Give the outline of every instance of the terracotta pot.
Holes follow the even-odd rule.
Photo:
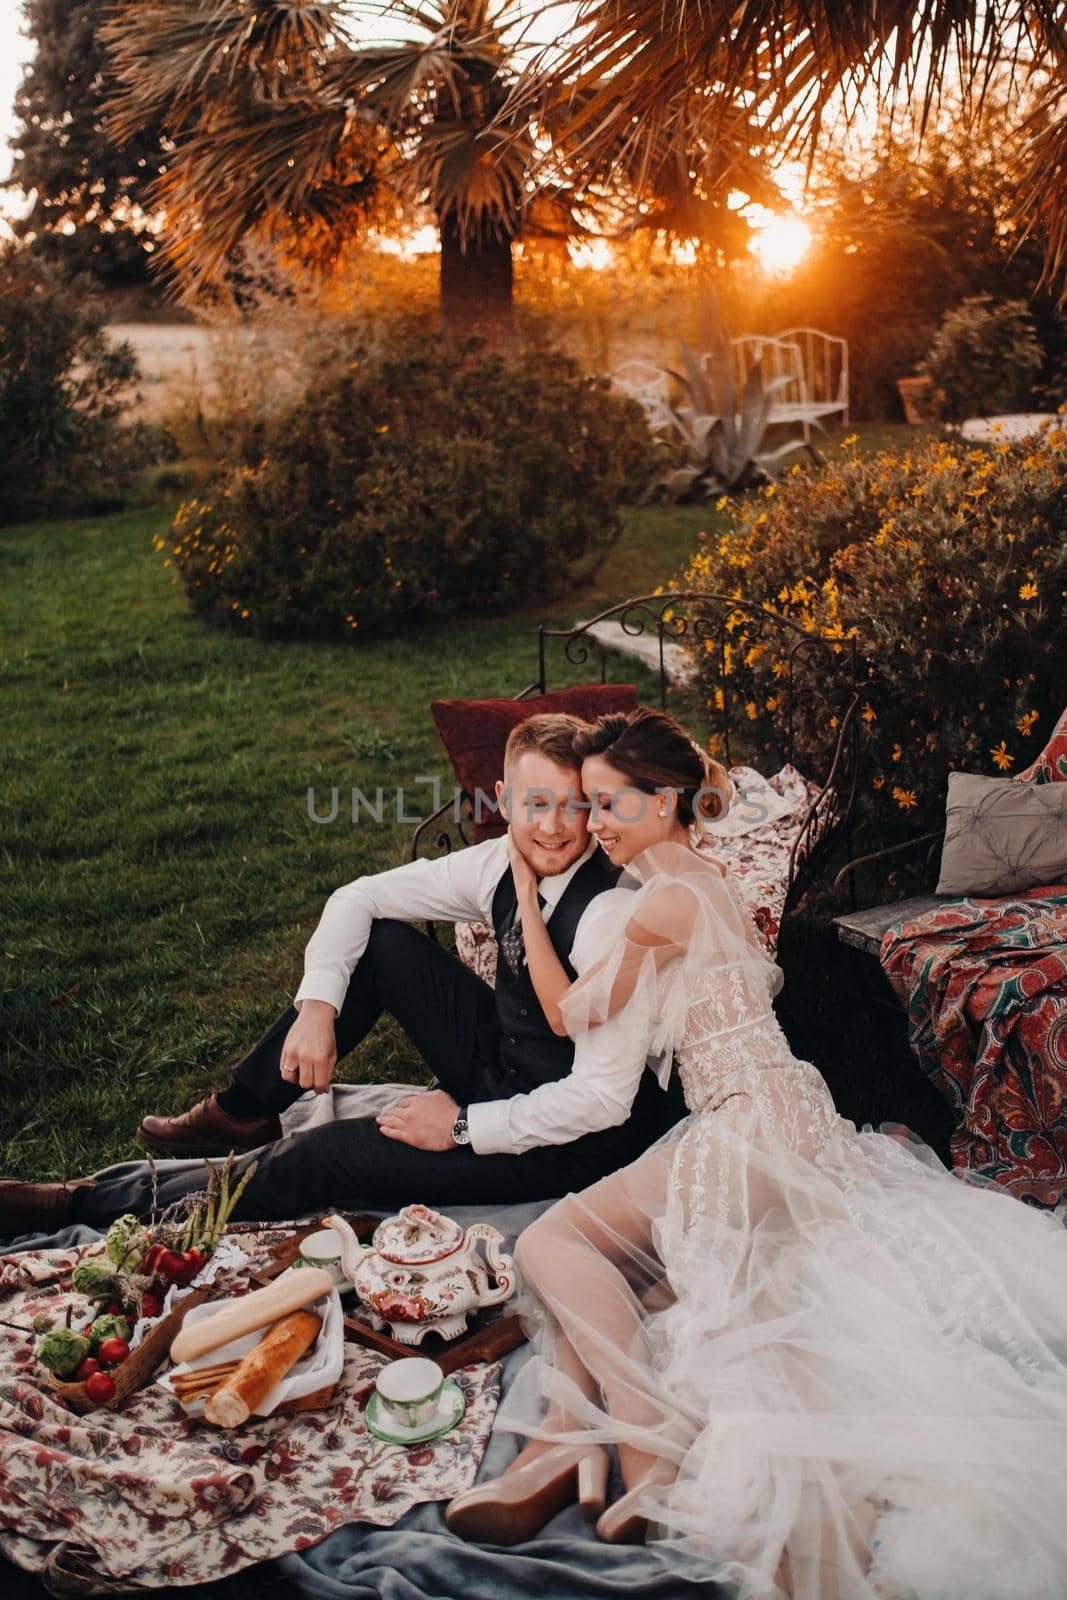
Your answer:
[[[939,409],[939,397],[930,378],[922,376],[911,376],[896,380],[896,386],[902,400],[907,423],[914,425],[928,424],[937,420]]]

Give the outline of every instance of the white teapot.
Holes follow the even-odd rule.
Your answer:
[[[338,1215],[326,1219],[326,1225],[336,1230],[342,1240],[341,1267],[378,1330],[388,1324],[392,1335],[402,1343],[417,1345],[431,1330],[448,1339],[464,1333],[469,1312],[501,1303],[512,1295],[516,1286],[512,1259],[499,1250],[504,1236],[490,1224],[478,1223],[464,1231],[457,1222],[416,1203],[378,1225],[369,1246],[360,1245],[350,1225]],[[486,1241],[487,1272],[475,1251],[478,1239]],[[497,1282],[490,1288],[490,1272]]]

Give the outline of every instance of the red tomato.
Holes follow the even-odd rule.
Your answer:
[[[96,1404],[102,1404],[114,1397],[116,1388],[113,1378],[106,1372],[99,1371],[90,1375],[86,1382],[86,1391],[88,1398]]]
[[[151,1319],[160,1317],[163,1310],[163,1299],[158,1295],[148,1292],[143,1296],[141,1304],[141,1313],[143,1317]]]
[[[126,1359],[130,1352],[130,1347],[127,1341],[119,1337],[111,1337],[102,1341],[98,1348],[98,1358],[103,1365],[109,1367],[115,1366]]]
[[[85,1356],[73,1373],[71,1381],[84,1382],[93,1374],[101,1370],[101,1361],[94,1356]]]

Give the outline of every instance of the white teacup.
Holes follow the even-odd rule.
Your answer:
[[[325,1228],[309,1235],[302,1241],[296,1265],[320,1268],[329,1272],[336,1286],[343,1291],[352,1287],[346,1278],[341,1262],[342,1242],[338,1234],[333,1229]]]
[[[378,1372],[375,1384],[381,1407],[393,1422],[412,1430],[425,1426],[438,1414],[445,1374],[437,1363],[424,1357],[411,1357],[391,1361]]]

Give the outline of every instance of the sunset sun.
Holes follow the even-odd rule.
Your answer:
[[[767,270],[773,272],[788,272],[797,266],[811,245],[812,235],[808,226],[799,217],[782,215],[759,208],[758,215],[752,216],[753,236],[749,248]]]

